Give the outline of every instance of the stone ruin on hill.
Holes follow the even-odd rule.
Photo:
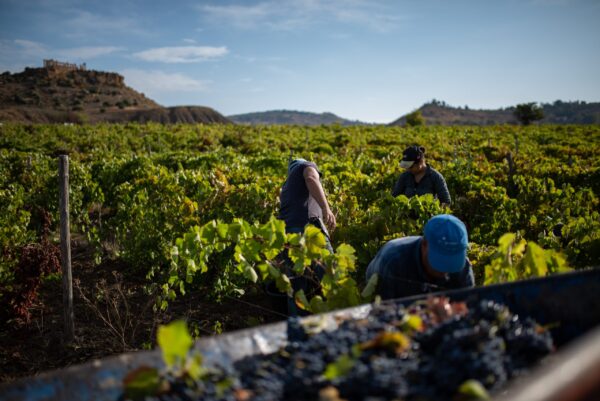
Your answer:
[[[87,68],[85,63],[79,65],[72,63],[62,62],[51,59],[43,59],[43,68],[51,70],[61,70],[65,71],[67,70],[82,71],[86,71]]]

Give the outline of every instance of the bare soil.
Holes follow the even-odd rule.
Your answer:
[[[44,282],[36,304],[30,309],[31,321],[10,321],[0,328],[0,384],[46,371],[83,363],[95,359],[130,351],[155,348],[156,344],[156,332],[158,325],[177,319],[185,319],[194,337],[204,337],[285,319],[284,315],[275,312],[268,296],[258,286],[239,299],[227,297],[221,302],[215,302],[201,293],[192,293],[171,302],[166,312],[153,312],[154,299],[143,291],[144,280],[126,275],[127,266],[114,261],[107,261],[98,266],[94,266],[84,248],[74,246],[72,253],[73,260],[75,339],[71,344],[65,344],[63,340],[63,309],[62,282],[60,276]]]

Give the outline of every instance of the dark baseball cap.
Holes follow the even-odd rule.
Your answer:
[[[407,169],[411,167],[414,163],[419,161],[423,158],[424,154],[424,148],[417,145],[408,147],[404,150],[402,159],[400,163],[400,167]]]

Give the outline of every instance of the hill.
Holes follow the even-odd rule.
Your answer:
[[[316,113],[286,110],[271,110],[273,111],[257,112],[244,114],[232,115],[227,117],[235,123],[251,125],[300,125],[309,126],[339,124],[343,126],[364,125],[368,123],[344,119],[332,113]]]
[[[513,114],[516,107],[508,107],[503,109],[489,110],[479,110],[449,106],[444,102],[434,100],[425,104],[418,109],[425,119],[427,125],[484,125],[519,124]],[[543,124],[600,124],[600,103],[590,103],[577,101],[573,102],[565,102],[558,100],[551,104],[541,104],[545,117],[539,122]],[[406,121],[405,115],[389,124],[390,126],[405,125]]]
[[[173,107],[165,108],[144,95],[125,85],[123,76],[116,73],[87,70],[84,65],[74,65],[45,59],[43,68],[26,68],[23,72],[13,74],[6,72],[0,75],[0,121],[36,123],[87,122],[91,123],[106,122],[139,122],[154,121],[164,123],[231,123],[225,117],[208,107],[193,106]]]

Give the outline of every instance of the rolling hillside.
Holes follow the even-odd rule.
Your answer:
[[[123,76],[115,73],[89,70],[82,66],[56,62],[52,60],[46,60],[43,68],[26,68],[23,72],[13,74],[6,72],[0,75],[0,121],[7,122],[42,123],[85,122],[93,123],[104,122],[140,122],[153,121],[163,123],[231,123],[229,120],[211,108],[197,106],[163,107],[144,95],[125,85]]]
[[[85,65],[76,65],[46,60],[43,68],[26,68],[23,72],[12,74],[7,72],[0,74],[0,122],[49,123],[147,122],[170,123],[234,123],[248,125],[290,125],[313,126],[338,124],[342,126],[373,125],[362,121],[345,119],[329,112],[316,113],[288,110],[275,110],[234,115],[226,117],[211,108],[202,106],[187,106],[163,107],[143,94],[125,85],[123,76],[116,73],[87,70]],[[417,109],[423,116],[427,125],[478,125],[518,124],[513,114],[515,106],[492,110],[474,109],[449,106],[444,102],[433,100]],[[545,117],[539,124],[600,124],[600,102],[565,102],[558,100],[550,104],[541,104]],[[406,114],[387,125],[402,126],[406,124]]]
[[[332,113],[315,113],[287,110],[274,110],[270,111],[241,114],[228,116],[229,119],[239,124],[256,125],[297,125],[312,126],[338,124],[343,126],[364,125],[369,124],[360,121],[350,120],[342,118]]]
[[[508,107],[503,109],[489,110],[479,110],[449,106],[443,102],[435,101],[425,104],[418,109],[424,118],[427,125],[478,125],[519,124],[513,114],[516,107]],[[570,102],[557,101],[551,104],[541,104],[545,117],[538,123],[561,124],[600,124],[600,103]],[[406,121],[406,114],[388,125],[392,126],[405,125]]]

